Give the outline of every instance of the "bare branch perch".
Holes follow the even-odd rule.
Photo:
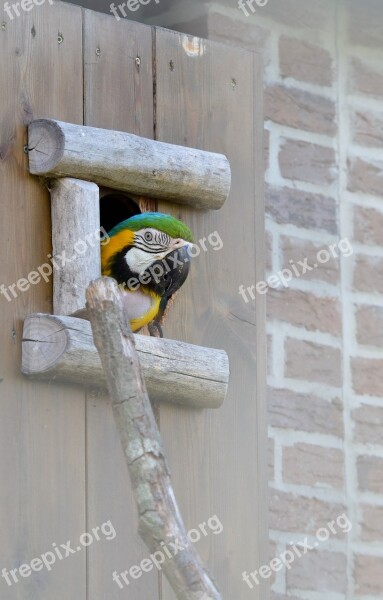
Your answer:
[[[29,165],[31,174],[44,175],[51,178],[70,177],[92,181],[106,187],[155,198],[164,198],[168,201],[190,205],[196,208],[211,209],[220,209],[229,195],[231,180],[231,172],[228,160],[224,155],[165,143],[144,138],[132,134],[43,119],[32,122],[29,126]]]
[[[102,278],[90,284],[87,293],[87,307],[93,331],[94,339],[106,376],[109,390],[113,403],[113,410],[128,466],[139,515],[139,532],[151,553],[162,550],[161,543],[176,543],[184,548],[171,559],[167,558],[163,564],[163,570],[171,585],[178,600],[221,600],[221,596],[202,563],[200,558],[193,545],[189,541],[175,498],[165,457],[162,442],[146,389],[134,343],[133,335],[121,302],[121,296],[116,282],[109,278]]]

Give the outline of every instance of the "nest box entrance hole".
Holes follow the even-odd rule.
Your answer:
[[[104,229],[108,234],[114,227],[123,221],[142,212],[137,201],[127,194],[121,192],[117,192],[113,190],[106,190],[100,189],[100,227]]]

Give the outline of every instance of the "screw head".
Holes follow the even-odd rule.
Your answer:
[[[2,22],[1,25],[1,29],[4,30],[7,28],[7,24],[6,22]]]
[[[237,84],[237,82],[235,78],[232,78],[231,83],[232,89],[234,90],[236,88]]]
[[[61,44],[63,43],[64,39],[63,35],[64,34],[60,33],[58,35],[58,43]]]
[[[97,47],[96,50],[96,56],[100,57],[99,56],[101,55],[101,51],[100,47]]]
[[[137,66],[140,66],[141,62],[141,59],[138,55],[135,59],[135,62]]]

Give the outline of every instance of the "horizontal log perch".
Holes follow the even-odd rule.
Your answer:
[[[149,395],[154,400],[174,403],[196,408],[217,408],[221,406],[227,393],[229,374],[229,362],[225,351],[196,346],[173,340],[153,338],[135,334],[136,347]],[[79,318],[40,314],[34,314],[27,317],[24,324],[22,348],[22,373],[34,378],[79,384],[88,387],[97,387],[106,389],[106,379],[97,350],[94,344],[90,322]]]
[[[229,195],[231,180],[230,164],[224,155],[155,141],[127,133],[59,122],[55,120],[42,119],[33,121],[29,126],[29,168],[31,174],[42,175],[50,178],[69,177],[90,181],[106,187],[154,198],[161,198],[180,204],[188,204],[196,208],[211,209],[220,209]]]

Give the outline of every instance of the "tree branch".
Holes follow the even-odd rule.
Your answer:
[[[87,307],[93,331],[94,341],[100,355],[113,405],[113,411],[126,458],[139,515],[139,532],[151,553],[164,550],[161,542],[167,545],[175,544],[183,548],[171,559],[166,557],[162,568],[178,600],[223,600],[194,547],[190,542],[177,505],[160,435],[146,389],[134,343],[133,335],[121,302],[121,297],[116,281],[104,277],[90,284],[87,291]]]

